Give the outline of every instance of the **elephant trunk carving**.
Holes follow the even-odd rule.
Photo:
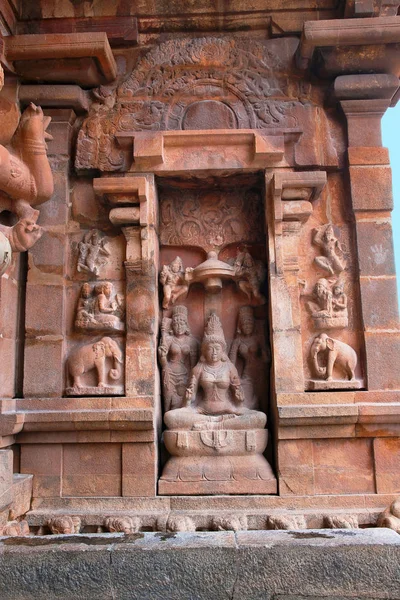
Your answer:
[[[319,350],[317,350],[313,349],[311,355],[315,372],[322,377],[326,377],[326,367],[321,367],[318,360]]]
[[[121,377],[122,371],[122,358],[121,354],[117,355],[118,354],[113,354],[114,365],[112,369],[110,369],[109,373],[109,377],[113,380],[117,380]]]

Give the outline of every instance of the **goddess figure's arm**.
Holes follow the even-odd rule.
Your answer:
[[[190,406],[194,401],[196,397],[198,388],[199,374],[199,368],[195,367],[192,372],[192,374],[189,385],[185,393],[185,398],[186,406]]]
[[[233,391],[235,399],[239,402],[243,402],[244,400],[244,395],[239,375],[236,369],[233,364],[232,364],[230,372],[230,385]]]

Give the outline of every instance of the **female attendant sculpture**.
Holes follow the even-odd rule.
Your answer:
[[[190,382],[185,394],[185,407],[165,412],[164,419],[168,429],[183,430],[204,430],[227,429],[241,430],[248,429],[264,429],[266,422],[266,415],[261,412],[249,409],[244,406],[244,395],[239,376],[236,368],[226,354],[226,344],[220,320],[215,314],[211,314],[206,324],[200,359],[192,371]]]
[[[179,305],[172,308],[172,319],[167,318],[163,319],[161,343],[158,350],[159,358],[162,368],[162,375],[165,411],[180,408],[184,405],[184,398],[186,389],[189,383],[190,372],[197,362],[198,356],[198,342],[191,334],[188,322],[186,306]]]
[[[267,364],[269,360],[269,354],[265,345],[264,336],[256,331],[255,326],[254,312],[252,307],[245,306],[240,309],[236,336],[233,342],[229,355],[230,361],[235,365],[242,362],[241,377],[241,383],[245,399],[244,403],[247,408],[255,409],[259,407],[260,400],[265,393],[265,385],[267,369]]]

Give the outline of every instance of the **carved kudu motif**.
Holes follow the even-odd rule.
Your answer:
[[[43,116],[43,110],[31,103],[22,115],[17,129],[14,135],[9,148],[0,145],[0,212],[6,210],[15,213],[19,219],[18,223],[12,227],[0,226],[0,232],[4,234],[14,252],[28,251],[42,235],[42,230],[36,223],[39,213],[34,207],[50,199],[53,193],[53,178],[49,162],[46,153],[47,147],[45,139],[52,139],[46,130],[52,118]]]

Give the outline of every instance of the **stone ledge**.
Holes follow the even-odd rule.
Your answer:
[[[276,598],[287,599],[291,597],[336,599],[353,598],[368,600],[373,598],[397,599],[400,586],[400,573],[398,566],[400,555],[400,536],[390,530],[375,529],[371,530],[337,530],[279,531],[234,533],[230,532],[166,534],[143,533],[128,535],[116,534],[31,537],[25,538],[3,538],[0,544],[0,586],[3,600],[19,598],[40,600],[49,598],[110,600],[114,598],[136,600],[165,598],[207,600],[211,598],[225,600],[272,600]]]

